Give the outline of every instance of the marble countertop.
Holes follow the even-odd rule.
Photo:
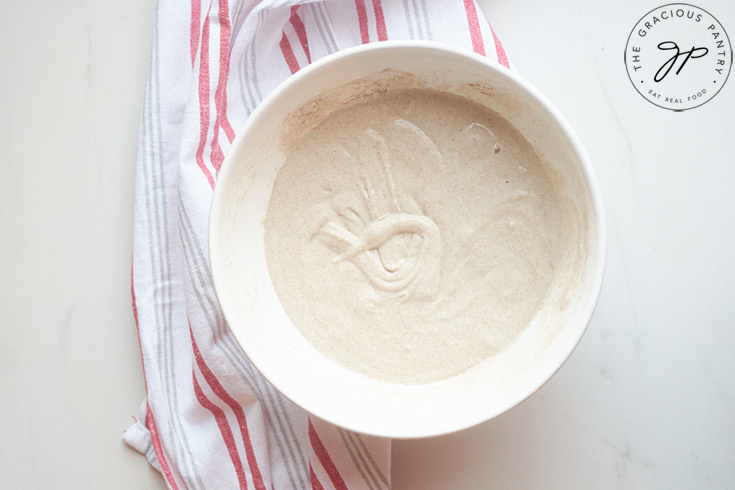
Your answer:
[[[735,80],[731,80],[711,102],[690,111],[674,112],[655,107],[637,94],[626,74],[622,56],[630,29],[657,1],[588,2],[556,0],[525,5],[507,0],[482,0],[482,6],[520,74],[540,88],[567,116],[586,146],[601,183],[608,220],[609,252],[606,278],[596,313],[577,350],[553,379],[525,403],[488,423],[447,437],[394,443],[394,490],[500,489],[735,489],[735,311],[735,138]],[[0,285],[0,386],[2,390],[0,470],[2,488],[163,489],[164,482],[145,460],[120,440],[145,392],[129,291],[135,149],[149,58],[155,1],[133,0],[129,2],[11,2],[0,19],[0,149],[0,208],[2,281]],[[735,2],[710,0],[704,7],[735,35]]]

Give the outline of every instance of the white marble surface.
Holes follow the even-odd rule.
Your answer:
[[[623,64],[624,43],[635,21],[662,1],[587,2],[554,0],[531,5],[507,0],[482,0],[482,5],[520,73],[539,87],[561,108],[584,140],[600,179],[609,220],[609,256],[607,274],[597,312],[579,347],[558,374],[531,399],[499,418],[459,434],[428,440],[394,443],[394,486],[395,490],[484,489],[735,489],[735,193],[731,192],[735,177],[735,79],[707,105],[684,113],[665,112],[642,99],[629,83]],[[0,334],[0,388],[3,402],[0,414],[0,488],[163,489],[164,483],[141,456],[124,446],[119,437],[136,411],[144,390],[129,294],[129,274],[135,146],[151,41],[154,0],[7,3],[0,19],[0,233]],[[735,2],[708,0],[706,7],[735,37]]]

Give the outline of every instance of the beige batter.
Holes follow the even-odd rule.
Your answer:
[[[402,89],[372,94],[335,111],[307,132],[292,148],[277,177],[265,223],[266,256],[273,285],[288,316],[304,337],[327,357],[367,376],[398,383],[427,383],[456,375],[497,352],[517,338],[537,313],[549,287],[564,244],[562,212],[547,173],[528,142],[513,127],[488,108],[462,97],[430,89]]]

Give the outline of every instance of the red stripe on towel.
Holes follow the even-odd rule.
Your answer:
[[[379,41],[385,41],[388,39],[386,26],[384,14],[381,0],[372,0],[375,15],[376,23],[376,28]]]
[[[210,117],[209,112],[210,108],[209,65],[209,12],[207,12],[206,20],[202,30],[198,87],[200,122],[200,138],[196,153],[196,160],[197,164],[207,179],[211,187],[214,188],[214,178],[204,162],[204,150],[206,143],[208,133]]]
[[[310,442],[314,452],[328,475],[335,489],[340,490],[349,490],[318,435],[312,423],[311,418],[309,418],[308,425],[308,433]]]
[[[485,52],[484,44],[481,31],[478,17],[474,0],[464,0],[464,5],[467,18],[469,31],[474,52],[484,56]]]
[[[152,444],[162,472],[167,482],[172,490],[178,490],[178,487],[174,478],[163,451],[156,425],[154,420],[152,411],[149,403],[146,401],[146,427],[149,431],[151,435]]]
[[[192,370],[192,376],[194,391],[198,402],[214,416],[215,420],[223,439],[236,473],[240,488],[246,490],[247,488],[247,482],[245,474],[232,432],[230,428],[224,411],[209,400],[203,392],[196,378],[196,374]]]
[[[266,490],[262,475],[255,454],[249,432],[246,417],[244,411],[240,405],[226,390],[216,377],[204,360],[194,337],[193,330],[190,324],[189,328],[194,355],[198,366],[203,376],[215,394],[226,403],[233,412],[238,422],[248,463],[256,490]]]
[[[228,0],[219,0],[218,18],[219,22],[220,30],[219,76],[214,98],[216,115],[213,132],[210,157],[212,165],[218,174],[224,159],[224,154],[218,142],[219,132],[220,127],[223,129],[229,141],[233,142],[235,134],[226,116],[227,104],[227,92],[226,88],[229,71],[230,57],[230,47],[231,25],[229,14]]]
[[[289,40],[285,32],[283,32],[281,40],[279,44],[284,58],[292,74],[296,73],[300,68],[300,66],[295,56]]]
[[[324,490],[324,488],[318,479],[316,475],[313,470],[311,463],[309,464],[310,476],[310,481],[312,489],[313,490]]]
[[[488,23],[492,34],[496,50],[498,61],[500,64],[510,69],[509,62],[506,52],[505,52],[503,47],[499,39],[492,28],[492,26]]]
[[[355,0],[356,11],[357,13],[359,24],[361,36],[362,44],[366,44],[370,42],[369,35],[368,26],[367,11],[366,6],[364,0]]]
[[[302,20],[298,14],[299,6],[293,6],[291,9],[291,13],[290,22],[298,38],[309,63],[311,63],[311,59],[307,35],[305,27]]]
[[[199,36],[201,23],[201,5],[200,0],[192,0],[191,13],[190,43],[192,69],[194,67],[199,40]]]

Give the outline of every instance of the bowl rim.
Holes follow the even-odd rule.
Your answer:
[[[589,325],[600,296],[607,259],[607,230],[602,196],[595,170],[579,137],[564,115],[539,89],[516,73],[498,63],[467,49],[433,41],[413,40],[397,40],[364,44],[342,49],[317,60],[282,81],[258,104],[237,133],[219,170],[212,195],[208,221],[208,256],[214,290],[225,320],[238,345],[253,366],[278,392],[310,414],[349,430],[368,435],[398,439],[417,439],[444,435],[470,428],[497,417],[522,403],[544,386],[561,368],[567,361],[580,342]],[[441,428],[424,427],[422,431],[415,430],[398,433],[363,428],[357,423],[353,424],[334,421],[317,407],[296,400],[270,379],[250,357],[247,346],[240,342],[238,334],[229,326],[227,302],[222,300],[224,293],[222,273],[217,265],[216,255],[221,248],[217,217],[226,209],[226,201],[223,196],[223,185],[216,184],[228,179],[236,167],[233,161],[242,141],[274,101],[291,86],[323,67],[368,51],[399,50],[432,51],[470,59],[510,81],[531,96],[547,111],[568,139],[573,152],[577,154],[584,183],[589,192],[590,210],[594,219],[594,228],[590,232],[590,239],[595,240],[598,252],[588,285],[592,293],[579,305],[580,317],[584,319],[545,373],[541,382],[522,396],[511,398],[500,409],[475,417],[442,424]]]

